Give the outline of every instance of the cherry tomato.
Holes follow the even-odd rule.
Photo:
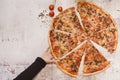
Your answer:
[[[63,9],[60,5],[58,8],[59,13],[60,11],[61,13]]]
[[[50,11],[49,14],[50,17],[53,17],[54,16],[54,12],[52,11]]]
[[[49,9],[52,10],[54,10],[54,5],[52,3],[50,6],[49,4]]]

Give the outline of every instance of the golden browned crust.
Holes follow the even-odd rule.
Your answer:
[[[76,73],[76,75],[69,72],[64,69],[56,62],[57,67],[62,71],[67,74],[73,77],[77,77],[78,73]]]
[[[109,43],[113,43],[114,45],[109,47],[110,49],[107,51],[111,53],[111,54],[117,49],[118,39],[118,31],[117,27],[114,27],[112,28],[116,30],[114,34],[113,34],[115,38],[114,39],[114,40]],[[111,47],[112,47],[113,48],[111,48]]]
[[[75,10],[75,7],[71,7],[66,9],[62,12],[60,13],[55,17],[59,17],[59,16],[64,14]]]
[[[54,54],[51,43],[50,38],[50,31],[49,29],[48,40],[49,44],[51,53],[55,59],[58,59],[56,55]]]
[[[101,72],[104,71],[110,67],[110,63],[109,60],[107,65],[108,66],[106,66],[101,70],[95,72],[89,73],[87,73],[83,72],[84,77],[85,76],[88,76],[96,74]],[[84,70],[83,69],[83,71],[84,71]]]
[[[111,54],[116,50],[118,41],[117,40],[113,41],[114,45],[115,46],[111,46],[113,50],[109,50],[109,51]]]
[[[116,39],[114,43],[115,43],[114,50],[112,53],[117,49],[118,39],[118,31],[117,27],[115,27],[117,31],[116,31],[114,35],[115,35]],[[115,24],[116,24],[116,23],[115,22]]]

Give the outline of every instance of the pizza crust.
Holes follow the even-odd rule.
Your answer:
[[[77,77],[78,73],[75,75],[72,74],[68,72],[64,69],[56,62],[57,67],[65,73],[73,77]]]
[[[110,67],[110,61],[109,64],[103,69],[102,70],[91,73],[84,73],[83,71],[83,75],[86,76],[94,75],[104,71]]]
[[[50,31],[49,29],[48,40],[49,44],[51,53],[55,59],[57,59],[56,55],[54,53],[51,45],[50,36]]]
[[[115,34],[116,37],[114,49],[116,50],[117,49],[118,39],[118,30],[116,29],[117,30]]]
[[[71,7],[67,9],[60,13],[55,17],[57,17],[64,14],[65,13],[70,11],[75,10],[75,7]]]

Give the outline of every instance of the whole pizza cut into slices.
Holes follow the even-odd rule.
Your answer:
[[[86,43],[87,47],[86,45],[86,52],[84,53],[86,53],[84,61],[83,71],[83,75],[91,75],[101,72],[105,70],[109,67],[110,63],[100,52],[96,49],[90,41]]]
[[[92,75],[103,71],[107,69],[110,65],[110,60],[109,62],[95,46],[89,41],[92,41],[96,43],[100,46],[106,49],[108,52],[113,53],[116,49],[118,41],[118,32],[116,24],[112,17],[100,7],[92,3],[88,2],[78,2],[77,5],[77,10],[76,12],[75,7],[71,7],[66,9],[58,14],[54,19],[53,17],[53,21],[50,27],[49,34],[49,41],[52,54],[57,61],[56,64],[60,70],[61,70],[67,74],[74,77],[77,77],[79,70],[80,64],[83,59],[82,58],[85,52],[85,54],[86,54],[84,59],[83,74],[84,75]],[[79,46],[85,41],[88,41],[80,47]]]
[[[68,55],[64,58],[56,62],[56,63],[58,67],[59,68],[64,72],[69,75],[75,77],[79,76],[78,75],[80,65],[82,58],[83,55],[85,50],[85,45],[84,43],[81,47],[74,51],[70,54]]]
[[[61,58],[62,57],[73,49],[79,44],[77,43],[82,43],[84,41],[82,37],[81,42],[79,39],[79,42],[77,36],[71,35],[73,34],[68,34],[56,31],[57,30],[50,30],[49,35],[50,41],[49,39],[50,43],[50,44],[53,56],[56,58]]]

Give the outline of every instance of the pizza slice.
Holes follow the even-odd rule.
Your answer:
[[[96,32],[101,30],[104,29],[111,27],[109,28],[114,27],[116,27],[116,24],[112,17],[100,7],[92,3],[88,2],[78,2],[77,7],[77,9],[81,17],[83,25],[85,22],[93,26],[89,27],[91,28],[87,30],[91,30],[91,32],[94,31]],[[84,24],[83,27],[85,27]]]
[[[109,67],[110,63],[110,61],[107,61],[107,59],[93,46],[91,42],[87,42],[86,45],[87,45],[86,48],[86,53],[84,61],[83,71],[83,75],[87,75],[86,76],[95,74],[101,72],[105,70]]]
[[[59,68],[64,72],[69,75],[73,77],[77,77],[79,70],[80,65],[82,58],[83,55],[85,50],[85,45],[84,43],[81,47],[74,51],[70,54],[68,55],[64,58],[56,62],[56,63],[58,67]]]
[[[49,40],[52,52],[53,56],[57,59],[60,58],[69,52],[73,49],[79,44],[83,42],[85,40],[78,41],[77,36],[75,36],[71,34],[67,34],[60,32],[55,31],[57,30],[50,30],[49,35],[50,40],[49,38]]]
[[[79,21],[78,16],[76,14],[75,9],[76,8],[72,7],[70,8],[69,8],[60,13],[53,19],[53,24],[52,22],[51,28],[54,29],[64,31],[70,33],[78,33],[80,29],[81,31],[82,28]]]
[[[117,39],[118,41],[117,37],[118,39],[117,29],[115,28],[108,28],[106,29],[98,32],[94,32],[94,33],[90,38],[92,41],[105,48],[111,53],[112,53],[116,50],[117,44]]]

